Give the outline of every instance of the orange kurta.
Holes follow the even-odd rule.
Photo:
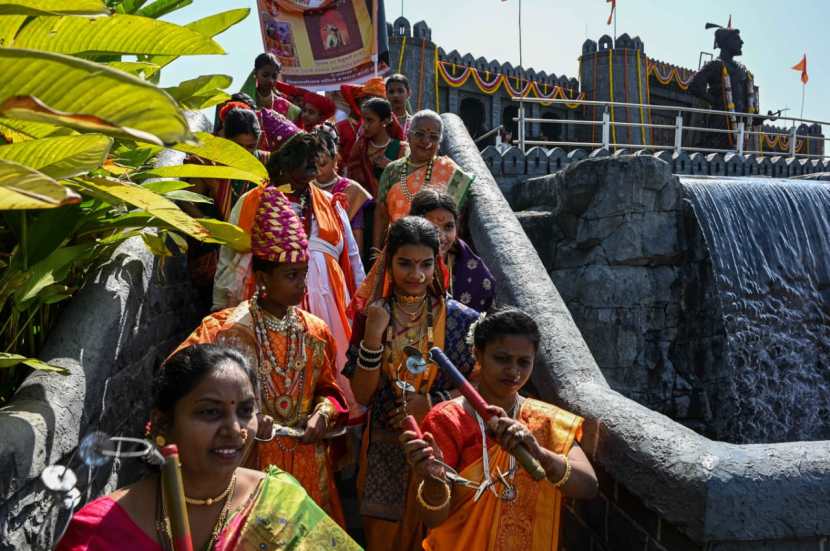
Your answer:
[[[547,479],[536,483],[523,469],[519,468],[513,482],[517,492],[514,501],[503,500],[486,490],[477,502],[473,500],[475,489],[454,485],[450,516],[439,526],[430,530],[422,545],[426,551],[450,551],[460,549],[483,551],[557,551],[563,496]],[[558,454],[567,454],[576,440],[581,437],[582,418],[549,404],[531,399],[524,399],[517,418],[531,430],[541,446]],[[464,410],[459,399],[437,405],[426,417],[422,426],[423,430],[432,432],[442,450],[447,450],[446,459],[456,458],[454,467],[461,468],[465,450],[458,447],[464,437],[458,430],[461,426],[451,420],[471,415]],[[497,469],[507,473],[510,455],[496,444],[488,444],[492,479],[497,479]],[[461,477],[477,482],[483,480],[483,465],[480,457],[461,470]],[[474,441],[481,442],[477,429]]]
[[[315,224],[309,237],[311,258],[307,292],[302,307],[323,319],[329,326],[337,344],[336,366],[339,386],[346,394],[353,420],[362,417],[363,409],[354,399],[348,380],[340,374],[346,360],[345,354],[351,337],[351,321],[347,313],[347,306],[363,277],[362,266],[354,270],[349,249],[350,229],[347,231],[330,195],[312,185],[309,190]],[[255,285],[253,273],[248,265],[246,273],[240,274],[226,265],[221,254],[215,287],[228,290],[230,294],[241,299],[249,299],[253,294]],[[238,211],[238,219],[230,219],[247,232],[251,233],[264,189],[256,188],[243,196]],[[322,271],[323,277],[316,277],[318,265]],[[355,245],[355,259],[359,264]]]
[[[249,300],[237,306],[219,311],[205,318],[197,329],[180,345],[179,349],[199,343],[216,343],[239,350],[257,370],[268,364],[267,380],[262,380],[264,372],[260,371],[261,382],[269,386],[270,393],[262,392],[261,405],[263,413],[272,416],[279,425],[301,427],[320,401],[328,401],[336,413],[331,419],[333,425],[342,425],[347,420],[347,409],[345,397],[335,380],[335,359],[336,353],[334,339],[324,322],[315,316],[298,308],[294,309],[305,331],[303,341],[306,358],[300,382],[300,371],[289,372],[296,385],[286,385],[286,377],[273,370],[258,345]],[[293,475],[303,486],[311,497],[338,523],[344,524],[342,509],[332,475],[333,471],[327,442],[312,444],[301,444],[298,439],[290,437],[278,437],[269,442],[257,442],[256,455],[258,466],[263,469],[270,465],[275,465]],[[267,336],[279,366],[287,365],[288,338],[285,334],[269,330]],[[278,402],[287,395],[295,407],[285,408]],[[266,398],[267,394],[279,397],[274,400]]]

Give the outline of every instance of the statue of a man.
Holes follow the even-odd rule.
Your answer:
[[[743,41],[740,36],[740,30],[731,28],[718,28],[715,34],[715,47],[720,49],[719,57],[705,64],[695,75],[689,85],[689,92],[708,103],[713,110],[730,112],[732,115],[707,115],[705,126],[715,129],[730,130],[730,133],[702,133],[701,145],[708,148],[729,150],[735,148],[738,122],[745,120],[747,130],[762,123],[763,119],[741,116],[746,113],[758,114],[757,92],[752,74],[741,64],[733,59],[742,54]]]

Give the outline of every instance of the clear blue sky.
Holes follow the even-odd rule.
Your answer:
[[[760,89],[761,110],[791,108],[790,113],[798,116],[801,99],[801,84],[798,73],[790,69],[807,51],[810,77],[804,117],[830,121],[830,43],[828,39],[828,17],[830,0],[660,0],[618,0],[617,31],[642,38],[647,56],[696,69],[700,50],[713,52],[713,32],[703,30],[707,20],[725,25],[730,13],[745,42],[744,54],[740,59],[754,74]],[[386,0],[387,20],[394,21],[403,12],[411,23],[424,19],[432,29],[433,40],[447,51],[457,49],[461,52],[518,64],[518,0]],[[603,0],[522,0],[524,66],[576,77],[581,44],[587,36],[595,40],[613,29],[605,25],[610,5]],[[179,60],[163,71],[162,84],[169,85],[201,74],[220,73],[233,76],[235,86],[240,86],[262,46],[254,0],[194,0],[192,5],[170,16],[170,20],[181,23],[230,8],[251,7],[249,18],[217,38],[228,53],[224,56],[202,56]]]

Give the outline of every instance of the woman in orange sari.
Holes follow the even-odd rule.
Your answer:
[[[582,418],[550,404],[520,396],[518,391],[528,380],[532,371],[540,337],[536,322],[521,310],[507,308],[481,318],[470,332],[479,369],[478,391],[490,406],[495,417],[486,423],[462,396],[439,404],[428,413],[421,425],[425,439],[418,439],[414,432],[405,432],[400,438],[419,481],[416,497],[420,516],[431,529],[423,544],[427,551],[466,549],[480,551],[557,551],[563,497],[590,498],[596,493],[597,481],[593,468],[577,443],[581,435]],[[544,468],[547,478],[537,483],[521,468],[510,453],[520,444],[525,446]]]
[[[411,364],[408,358],[413,348],[425,358],[432,345],[442,347],[463,374],[471,373],[474,362],[471,352],[464,340],[469,327],[478,317],[478,313],[447,297],[442,287],[438,231],[426,219],[406,216],[391,226],[386,247],[350,306],[356,314],[348,364],[343,372],[350,378],[356,400],[369,408],[359,465],[358,489],[367,551],[420,551],[426,527],[415,516],[410,472],[398,439],[401,418],[410,413],[420,420],[432,405],[451,398],[456,387],[452,380],[433,363]]]
[[[474,178],[464,173],[449,157],[436,155],[442,138],[443,126],[441,118],[435,111],[423,110],[412,116],[407,137],[410,154],[388,164],[381,175],[374,216],[373,233],[373,247],[380,247],[388,225],[409,214],[412,198],[423,188],[433,188],[447,193],[455,199],[459,209],[463,208],[468,190]]]
[[[333,479],[332,464],[323,435],[347,421],[348,411],[344,394],[335,381],[336,348],[333,336],[321,319],[296,307],[304,299],[309,258],[308,242],[302,223],[286,197],[274,188],[267,188],[256,212],[252,235],[253,269],[258,289],[250,300],[208,316],[179,349],[202,343],[218,343],[240,351],[252,365],[256,365],[259,373],[262,410],[267,416],[260,427],[254,461],[260,469],[274,464],[293,475],[327,514],[343,526],[343,513]],[[271,437],[271,419],[281,426],[302,430],[300,438],[285,436]]]

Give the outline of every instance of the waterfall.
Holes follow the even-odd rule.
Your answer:
[[[830,439],[830,186],[823,183],[791,180],[707,178],[680,177],[705,242],[711,262],[716,297],[725,334],[722,366],[705,366],[710,387],[718,388],[712,408],[719,437],[737,443]]]

